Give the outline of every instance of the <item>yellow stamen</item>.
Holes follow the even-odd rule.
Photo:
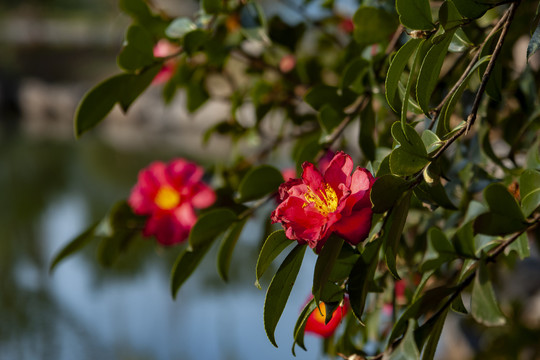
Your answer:
[[[308,206],[309,204],[313,203],[316,209],[323,215],[336,211],[338,204],[338,199],[335,191],[331,188],[329,184],[325,184],[324,190],[320,190],[315,193],[308,185],[308,192],[303,195],[306,201],[303,206],[304,207]]]
[[[162,186],[159,190],[155,197],[154,201],[156,205],[160,208],[164,210],[170,210],[178,206],[180,202],[180,195],[176,190],[171,187],[167,186]]]

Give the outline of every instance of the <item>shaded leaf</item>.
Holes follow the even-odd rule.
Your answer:
[[[265,331],[271,343],[277,347],[274,335],[275,329],[284,309],[299,272],[306,248],[304,245],[297,245],[287,256],[275,274],[270,284],[266,294],[263,314]]]
[[[328,282],[330,274],[339,255],[344,242],[344,240],[333,234],[326,242],[319,254],[315,266],[313,280],[312,292],[317,302],[321,300],[321,295],[327,282]]]
[[[231,225],[225,233],[219,249],[217,263],[218,272],[220,276],[224,281],[228,281],[228,274],[233,253],[236,244],[246,223],[248,218],[247,217]]]
[[[202,248],[211,243],[223,232],[231,226],[237,219],[237,215],[231,210],[223,208],[224,209],[217,209],[207,212],[200,216],[190,232],[189,237],[189,245],[191,249],[195,249]]]
[[[71,255],[78,251],[91,242],[94,238],[94,232],[96,228],[99,223],[95,223],[68,243],[59,251],[56,254],[50,264],[49,269],[49,273],[52,273],[58,264],[66,258]]]
[[[303,350],[307,350],[304,344],[304,340],[305,328],[307,321],[310,315],[317,307],[316,301],[313,297],[305,306],[299,316],[295,325],[293,335],[294,333],[294,341],[292,347],[292,354],[296,357],[295,350],[295,345],[298,344]]]
[[[412,192],[408,190],[402,197],[394,208],[393,208],[385,225],[382,236],[384,240],[383,243],[383,249],[387,266],[389,270],[396,279],[401,279],[396,268],[396,259],[398,247],[406,221],[411,201]]]
[[[123,70],[132,72],[150,65],[154,62],[153,49],[154,42],[152,36],[146,29],[141,26],[134,24],[128,28],[125,39],[123,48],[117,58],[117,63]]]
[[[471,314],[476,321],[486,326],[501,326],[505,324],[506,320],[498,305],[492,285],[490,281],[485,262],[481,261],[474,280],[471,298]]]
[[[522,199],[521,206],[525,217],[529,217],[540,205],[540,172],[536,170],[528,169],[522,173],[520,177],[519,184],[520,194]]]
[[[259,282],[260,279],[266,270],[273,261],[283,250],[295,242],[286,237],[284,230],[277,230],[268,236],[268,237],[264,243],[259,255],[256,266],[256,280],[255,284],[259,289],[261,288]]]
[[[407,27],[414,30],[432,30],[436,26],[433,24],[429,0],[396,0],[396,9],[399,15],[399,19],[402,24]]]
[[[373,206],[373,212],[378,213],[384,213],[393,207],[396,202],[409,187],[409,183],[402,178],[395,175],[389,175],[379,176],[373,185],[370,195]]]
[[[278,188],[284,181],[283,177],[280,171],[273,167],[268,165],[261,165],[250,170],[243,178],[239,186],[236,201],[239,202],[245,202],[261,198],[273,192],[276,192]]]
[[[360,118],[359,145],[365,157],[370,161],[374,161],[376,156],[376,146],[374,138],[375,137],[374,130],[375,132],[376,115],[373,109],[372,99],[370,98],[369,102],[361,112],[359,116]]]
[[[211,247],[212,243],[210,242],[192,251],[185,249],[178,257],[173,266],[171,274],[171,292],[174,300],[180,288],[193,272]]]
[[[366,45],[383,42],[388,42],[391,35],[396,29],[398,25],[398,21],[396,17],[382,8],[367,6],[361,6],[356,12],[353,17],[354,27],[354,38],[359,44]],[[377,31],[373,31],[373,29],[377,29]]]
[[[399,146],[395,147],[390,156],[390,168],[393,174],[404,176],[414,174],[422,169],[426,165],[430,162],[427,153],[421,138],[411,125],[405,124],[404,128],[405,132],[403,131],[402,124],[395,122],[392,126],[392,134]]]
[[[415,341],[414,332],[415,323],[411,318],[408,322],[407,329],[403,338],[400,342],[398,346],[394,349],[388,358],[390,360],[416,360],[420,359],[420,353],[416,345]]]

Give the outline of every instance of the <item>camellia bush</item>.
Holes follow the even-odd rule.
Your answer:
[[[100,241],[98,258],[110,265],[120,256],[130,256],[129,245],[139,234],[167,249],[175,245],[183,249],[172,269],[170,283],[173,299],[213,245],[220,242],[217,260],[218,275],[226,281],[238,239],[247,222],[262,218],[261,228],[268,229],[254,271],[255,284],[283,252],[261,308],[269,341],[277,347],[274,334],[307,250],[316,254],[311,298],[300,313],[291,339],[293,355],[297,346],[303,349],[306,331],[323,336],[328,354],[351,359],[432,359],[449,313],[454,313],[483,327],[500,327],[484,358],[518,358],[519,353],[540,356],[538,330],[520,322],[520,307],[500,300],[498,274],[512,269],[539,247],[540,197],[540,106],[538,86],[540,34],[538,1],[500,0],[357,0],[355,12],[345,11],[339,1],[280,1],[285,12],[265,16],[264,3],[253,0],[200,0],[200,11],[190,17],[177,18],[142,0],[119,0],[120,9],[132,18],[117,58],[120,73],[97,84],[82,98],[74,118],[77,138],[98,125],[117,103],[125,113],[148,86],[161,86],[164,103],[171,103],[179,90],[186,94],[186,109],[193,113],[217,96],[209,79],[220,78],[228,90],[218,95],[230,103],[229,113],[216,113],[215,125],[207,130],[201,144],[212,136],[227,137],[238,147],[235,158],[206,170],[189,159],[158,160],[141,170],[128,199],[113,206],[111,212],[61,249],[51,263],[51,268],[92,241]],[[255,142],[261,145],[243,155],[241,144]],[[251,120],[239,119],[240,108],[251,111]],[[275,164],[295,164],[294,168],[280,169]],[[295,22],[283,13],[295,14]],[[496,339],[507,339],[506,347]]]

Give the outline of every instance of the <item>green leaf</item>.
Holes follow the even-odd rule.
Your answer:
[[[433,326],[433,328],[431,329],[427,343],[424,348],[422,355],[422,360],[433,360],[436,351],[438,346],[438,344],[442,331],[448,312],[446,309],[438,318]]]
[[[398,247],[406,221],[411,201],[412,192],[408,190],[402,197],[397,204],[392,210],[384,227],[382,237],[384,239],[383,244],[383,249],[387,266],[389,270],[396,279],[401,279],[396,268],[396,259]]]
[[[359,115],[360,121],[359,142],[360,148],[367,159],[371,161],[375,161],[376,153],[375,135],[374,135],[376,120],[376,115],[374,111],[373,106],[372,99],[370,98],[368,103]]]
[[[305,102],[317,110],[320,110],[324,105],[329,104],[336,109],[341,110],[345,108],[356,100],[357,95],[351,91],[347,91],[345,90],[341,92],[338,87],[319,84],[311,88],[306,94],[304,98]]]
[[[416,84],[416,95],[418,104],[426,115],[428,115],[430,110],[430,100],[432,95],[439,80],[439,75],[451,41],[456,30],[451,30],[432,39],[433,44],[427,53],[422,62]]]
[[[228,281],[228,274],[232,257],[233,252],[236,244],[246,223],[248,219],[247,217],[230,226],[225,233],[224,237],[221,243],[218,254],[217,264],[218,272],[220,276],[224,281]]]
[[[415,323],[412,319],[409,320],[406,332],[403,338],[400,342],[398,346],[394,349],[388,358],[388,360],[416,360],[420,359],[420,353],[416,345],[415,341],[414,332]]]
[[[522,200],[521,207],[523,211],[525,217],[529,217],[540,205],[540,172],[536,170],[528,169],[521,174],[519,182],[519,187]]]
[[[237,216],[233,211],[224,208],[222,209],[217,209],[207,212],[200,216],[190,232],[189,237],[189,245],[191,249],[195,249],[202,248],[211,243],[223,232],[227,229],[234,223],[237,221]]]
[[[526,232],[522,234],[513,242],[508,247],[510,251],[514,251],[517,253],[521,260],[522,260],[530,256],[530,249],[529,245],[528,236]]]
[[[191,31],[184,36],[183,41],[183,48],[187,54],[191,56],[196,52],[200,50],[207,42],[210,38],[210,34],[207,31],[199,29]]]
[[[139,25],[135,24],[128,28],[125,41],[122,49],[117,58],[117,62],[120,68],[129,72],[133,72],[142,68],[151,65],[154,61],[153,50],[154,42],[151,34],[146,29]]]
[[[431,30],[435,28],[432,19],[429,0],[396,0],[396,9],[399,15],[399,19],[402,24],[407,27],[414,30]]]
[[[497,101],[501,101],[502,97],[501,92],[502,87],[503,89],[503,81],[502,66],[500,61],[496,61],[492,70],[490,76],[486,85],[486,93],[492,98]],[[480,57],[491,55],[495,49],[497,43],[503,29],[499,29],[487,39],[485,43],[480,52]],[[482,78],[487,68],[488,64],[482,64],[479,68],[479,74]]]
[[[243,178],[239,186],[236,201],[241,203],[261,198],[271,193],[275,192],[284,181],[283,177],[280,171],[273,167],[268,165],[261,165],[250,170]]]
[[[161,66],[157,64],[145,70],[138,74],[129,74],[125,73],[114,76],[100,83],[85,94],[78,106],[75,115],[75,133],[78,138],[85,132],[89,130],[101,122],[112,109],[116,103],[120,104],[124,111],[127,111],[130,106],[133,102],[148,86],[159,71]]]
[[[451,305],[451,309],[457,313],[460,314],[466,315],[469,313],[468,312],[463,303],[463,301],[461,295],[458,295],[454,300]]]
[[[295,351],[295,345],[298,344],[303,350],[307,350],[304,344],[304,340],[305,328],[307,321],[312,312],[318,307],[314,298],[312,298],[305,306],[302,311],[298,318],[294,328],[294,341],[292,347],[292,352],[294,356],[296,356]]]
[[[416,187],[414,191],[415,195],[422,201],[439,206],[449,210],[457,210],[457,208],[452,202],[449,198],[443,185],[439,182],[431,185],[426,183],[422,183]]]
[[[71,255],[78,251],[91,242],[95,238],[94,234],[95,230],[99,223],[95,223],[68,243],[54,256],[49,268],[49,273],[52,273],[58,264],[66,258]]]
[[[472,258],[476,257],[475,253],[476,251],[475,246],[473,226],[474,221],[469,221],[471,222],[467,222],[458,229],[452,239],[453,244],[458,254],[465,257]]]
[[[171,274],[171,291],[173,299],[175,299],[180,288],[193,272],[211,247],[212,243],[210,242],[192,251],[185,249],[178,257],[173,266]]]
[[[439,20],[441,24],[445,30],[455,28],[465,23],[465,21],[452,0],[446,0],[441,6],[439,10]]]
[[[456,252],[452,244],[441,230],[437,228],[431,228],[428,232],[427,238],[428,248],[425,254],[424,259],[420,267],[422,272],[438,268],[444,263],[455,259],[457,256]]]
[[[354,27],[354,38],[360,45],[367,45],[377,43],[383,43],[388,42],[390,37],[394,32],[398,25],[398,21],[396,17],[382,8],[367,6],[361,6],[356,12],[353,17]],[[374,29],[378,29],[375,32]]]
[[[539,23],[536,28],[529,42],[527,49],[527,60],[529,60],[532,55],[536,53],[536,52],[540,47],[540,23]]]
[[[489,1],[467,0],[453,0],[454,3],[459,12],[465,17],[472,19],[478,18],[484,15],[486,11],[490,9],[493,5],[485,4]]]
[[[395,122],[392,126],[392,134],[399,146],[395,147],[390,156],[390,168],[393,174],[403,176],[412,175],[423,169],[429,162],[426,149],[421,138],[412,126],[405,124],[405,131],[404,133],[400,122]]]
[[[317,302],[321,300],[321,295],[332,271],[335,263],[339,255],[344,242],[344,240],[336,236],[331,236],[323,247],[318,256],[315,266],[313,280],[312,292]]]
[[[202,0],[202,7],[207,14],[214,14],[219,13],[222,9],[222,0]]]
[[[438,120],[436,134],[441,138],[446,136],[452,129],[450,129],[450,119],[458,102],[461,98],[466,88],[471,77],[481,65],[487,62],[491,59],[491,56],[486,56],[479,59],[478,61],[467,75],[463,82],[459,85],[457,89],[448,101],[446,102],[441,110]]]
[[[486,326],[501,326],[505,324],[506,320],[498,305],[492,285],[490,281],[485,262],[481,261],[474,280],[471,298],[471,314],[476,321]]]
[[[409,319],[418,319],[423,315],[437,310],[440,306],[443,300],[455,291],[455,288],[451,288],[446,286],[442,286],[427,290],[421,297],[420,297],[406,308],[396,323],[388,339],[388,344],[392,344],[399,336],[401,336],[406,329]]]
[[[330,104],[326,104],[319,110],[318,117],[319,123],[323,131],[322,136],[323,138],[328,135],[332,133],[335,128],[340,125],[345,116],[343,113],[337,110]]]
[[[256,266],[256,280],[255,285],[260,289],[261,287],[259,281],[262,276],[269,266],[273,261],[283,250],[295,242],[286,237],[284,230],[277,230],[268,236],[268,237],[264,243],[259,255]]]
[[[370,62],[365,59],[360,57],[348,63],[346,67],[340,80],[340,89],[344,89],[348,88],[359,94],[364,93],[364,79],[368,73],[370,64]]]
[[[369,288],[369,285],[373,280],[378,263],[378,254],[382,244],[382,239],[379,238],[366,244],[362,253],[355,264],[350,273],[347,287],[351,308],[355,317],[361,322],[361,321]]]
[[[165,31],[165,33],[169,38],[174,39],[182,39],[185,35],[194,30],[197,29],[197,25],[193,21],[188,18],[184,17],[179,17],[172,21]]]
[[[385,82],[385,95],[388,103],[397,113],[401,108],[401,101],[395,101],[396,96],[398,96],[398,88],[401,77],[410,58],[424,41],[420,39],[411,39],[402,46],[393,58],[387,73],[387,76]]]
[[[201,72],[200,75],[194,76],[188,84],[186,89],[187,95],[187,108],[190,113],[193,113],[206,103],[209,98],[209,95],[205,87],[204,80]]]
[[[378,178],[373,185],[370,196],[373,207],[373,212],[378,213],[384,213],[393,207],[396,202],[409,187],[409,183],[401,177],[389,174]]]
[[[299,272],[306,249],[306,245],[297,245],[287,256],[277,271],[270,284],[266,294],[263,314],[265,331],[271,343],[277,347],[274,335],[275,329],[284,309]]]
[[[503,235],[519,231],[525,229],[527,225],[525,218],[518,204],[512,195],[508,191],[505,186],[499,183],[495,183],[487,186],[483,193],[486,201],[490,209],[489,213],[478,216],[474,223],[474,229],[476,233],[480,233],[488,235]]]
[[[145,0],[119,0],[119,6],[122,11],[130,16],[137,23],[141,25],[151,32],[155,38],[165,38],[165,29],[168,25],[169,21],[165,20],[159,15],[153,14]]]

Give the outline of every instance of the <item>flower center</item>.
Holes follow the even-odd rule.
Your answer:
[[[338,199],[335,191],[331,188],[329,184],[325,184],[324,190],[319,190],[315,192],[308,186],[308,191],[303,195],[306,201],[303,206],[304,208],[310,204],[314,204],[315,208],[323,215],[336,211],[338,204]]]
[[[176,190],[171,187],[167,186],[162,186],[159,190],[155,197],[154,201],[156,205],[160,208],[164,210],[170,210],[178,206],[180,202],[180,194]]]

